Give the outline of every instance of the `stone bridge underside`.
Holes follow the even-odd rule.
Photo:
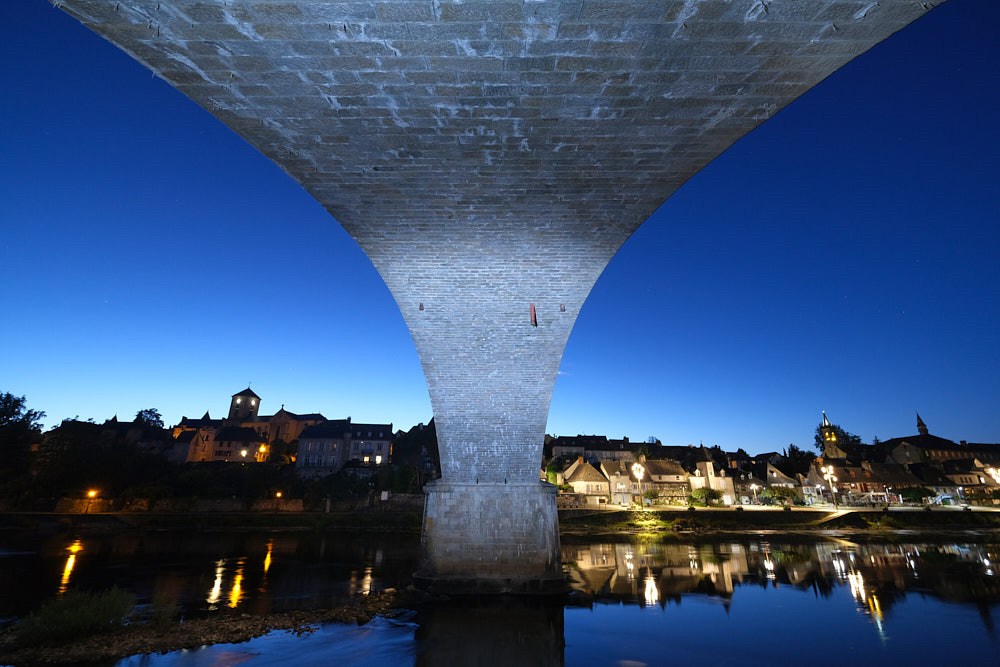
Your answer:
[[[623,242],[676,189],[734,142],[844,64],[940,3],[909,0],[601,0],[448,2],[435,0],[337,1],[52,0],[220,119],[285,170],[325,207],[366,251],[395,297],[417,346],[429,388],[440,444],[443,478],[429,491],[424,525],[424,580],[518,590],[560,580],[560,559],[553,490],[538,481],[544,430],[560,360],[574,321],[597,278]]]

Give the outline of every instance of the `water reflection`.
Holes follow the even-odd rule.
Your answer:
[[[699,660],[706,649],[741,651],[765,635],[777,642],[795,642],[821,624],[865,651],[858,660],[896,659],[907,650],[919,665],[938,659],[948,664],[960,663],[959,654],[999,648],[993,620],[1000,601],[1000,579],[995,568],[999,550],[996,544],[860,544],[841,539],[793,543],[778,540],[702,541],[681,542],[670,539],[563,545],[563,561],[574,592],[567,600],[545,603],[459,602],[418,609],[414,622],[415,640],[401,658],[401,664],[609,664],[629,658],[656,665],[667,636],[679,662]],[[336,606],[349,594],[366,594],[389,587],[405,589],[416,566],[419,538],[380,535],[208,533],[135,533],[117,535],[22,537],[7,533],[0,536],[0,619],[24,616],[45,601],[73,589],[102,590],[117,585],[135,594],[139,604],[148,604],[157,594],[180,605],[185,616],[212,613],[263,613]],[[768,664],[765,655],[744,664]],[[943,648],[927,647],[933,637]],[[690,655],[680,650],[690,643]]]
[[[83,550],[83,543],[78,539],[65,549],[70,552],[66,559],[57,595],[61,596],[66,592],[76,561],[77,553]]]
[[[556,666],[564,664],[564,608],[561,600],[542,598],[495,598],[461,599],[420,609],[414,619],[417,625],[414,638],[420,649],[414,664],[423,667],[451,667],[457,665],[495,666],[499,667],[539,665]]]
[[[816,598],[830,598],[840,586],[849,591],[858,612],[867,616],[884,641],[886,615],[911,592],[948,602],[978,604],[984,627],[992,633],[991,606],[1000,603],[1000,581],[990,564],[996,560],[997,545],[856,544],[843,540],[793,545],[765,542],[724,542],[693,544],[650,542],[603,544],[564,545],[563,552],[570,583],[585,605],[620,603],[663,607],[669,603],[680,604],[683,596],[703,596],[720,601],[726,609],[740,601],[736,591],[742,586],[758,586],[764,589],[788,586],[804,591],[812,591]]]

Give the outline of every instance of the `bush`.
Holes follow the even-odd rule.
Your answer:
[[[32,645],[62,642],[94,634],[112,631],[121,628],[134,608],[135,599],[132,594],[116,587],[106,591],[94,593],[70,591],[63,596],[46,602],[37,612],[28,616],[22,621],[18,630],[18,638],[23,644]]]
[[[704,487],[693,490],[692,492],[688,497],[688,501],[690,505],[707,506],[711,503],[718,501],[722,497],[720,492],[716,490]]]
[[[161,631],[165,630],[170,626],[178,619],[180,610],[178,604],[168,598],[162,593],[157,593],[154,597],[152,603],[152,609],[149,621],[156,629]]]

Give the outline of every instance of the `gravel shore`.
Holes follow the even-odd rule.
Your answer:
[[[80,664],[106,662],[140,654],[161,653],[213,644],[245,642],[277,629],[300,634],[311,632],[320,624],[335,622],[364,624],[377,615],[392,615],[397,599],[395,591],[389,589],[384,592],[351,598],[348,603],[338,608],[310,611],[298,611],[257,616],[243,615],[195,619],[173,624],[162,630],[146,624],[133,624],[118,632],[94,636],[62,645],[25,647],[18,645],[15,629],[11,628],[0,634],[0,664],[10,665],[57,664]]]

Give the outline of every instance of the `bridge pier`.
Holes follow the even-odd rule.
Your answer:
[[[558,530],[555,486],[540,481],[526,484],[476,483],[472,481],[453,482],[438,480],[425,486],[426,499],[419,570],[414,577],[415,585],[429,591],[464,594],[495,593],[533,594],[565,592],[566,584],[561,567],[561,552]]]

